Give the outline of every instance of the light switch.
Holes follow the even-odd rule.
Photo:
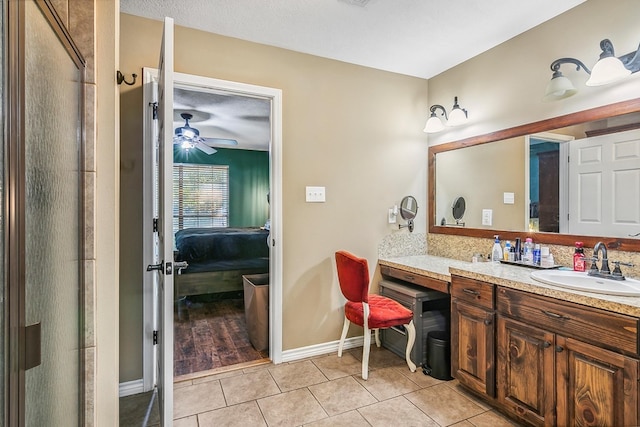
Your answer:
[[[515,196],[513,192],[504,192],[503,195],[504,204],[514,204],[515,202]]]
[[[492,209],[483,209],[482,212],[482,225],[491,226],[492,224]]]
[[[315,203],[321,203],[326,201],[326,195],[324,186],[306,186],[306,202]]]

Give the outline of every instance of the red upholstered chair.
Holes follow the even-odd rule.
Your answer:
[[[339,282],[342,293],[347,300],[345,307],[345,317],[343,329],[339,344],[338,357],[342,356],[343,345],[351,322],[364,327],[364,341],[362,363],[362,377],[365,381],[368,377],[368,365],[371,340],[371,330],[374,330],[376,345],[380,348],[379,330],[395,326],[404,325],[408,336],[406,351],[406,361],[411,371],[415,373],[416,367],[410,357],[415,339],[415,328],[413,322],[413,312],[390,298],[374,294],[369,294],[369,272],[367,259],[359,258],[346,251],[337,251],[335,255]]]

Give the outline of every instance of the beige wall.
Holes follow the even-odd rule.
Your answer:
[[[586,109],[640,97],[640,73],[633,74],[627,81],[600,87],[587,87],[583,84],[589,76],[582,71],[578,72],[570,64],[562,66],[561,71],[572,80],[579,92],[572,97],[553,102],[541,102],[544,91],[552,73],[549,67],[553,60],[563,57],[575,57],[591,68],[600,54],[599,42],[606,37],[613,42],[618,56],[637,50],[640,39],[640,26],[636,23],[640,12],[640,3],[636,0],[589,0],[570,11],[429,80],[429,103],[449,105],[454,96],[459,96],[460,105],[469,110],[470,124],[452,131],[429,136],[429,145],[435,145]],[[459,237],[428,235],[429,254],[465,259],[469,259],[474,252],[489,253],[492,244],[490,239],[468,239],[468,251],[459,251],[454,255],[448,251],[451,242]],[[620,259],[625,258],[638,265],[640,258],[638,253],[620,253]],[[495,169],[502,169],[502,158],[492,164]],[[558,133],[576,134],[577,129],[566,129]],[[571,253],[570,248],[564,248],[562,252]]]
[[[640,3],[636,0],[589,0],[575,8],[451,69],[429,80],[429,104],[441,104],[450,109],[454,96],[458,95],[460,106],[469,110],[470,124],[452,131],[429,135],[429,144],[433,145],[489,132],[628,99],[640,97],[640,73],[636,73],[624,83],[598,87],[587,87],[583,84],[589,76],[583,71],[578,72],[570,64],[562,65],[561,72],[572,80],[579,91],[575,96],[553,102],[543,102],[542,98],[547,84],[551,78],[550,63],[556,59],[563,57],[575,57],[591,68],[600,55],[599,42],[606,37],[613,42],[617,56],[637,50],[640,40],[640,27],[637,19],[640,14]]]
[[[479,228],[491,228],[516,231],[525,230],[525,204],[529,197],[525,193],[525,176],[524,172],[525,156],[525,142],[523,136],[489,144],[478,145],[460,150],[441,152],[436,155],[437,170],[436,183],[436,219],[438,223],[444,217],[449,224],[454,223],[451,207],[455,198],[464,197],[466,204],[466,210],[462,220],[466,227]],[[492,227],[482,226],[482,209],[489,209],[493,211]],[[506,192],[514,193],[514,204],[505,204],[503,195]]]
[[[283,350],[338,340],[342,324],[342,300],[335,277],[333,255],[337,249],[347,249],[367,258],[373,271],[377,258],[377,247],[384,236],[397,231],[397,226],[387,225],[387,210],[409,193],[417,198],[419,207],[416,232],[426,232],[426,136],[422,131],[427,114],[427,84],[425,80],[379,71],[176,26],[175,70],[179,72],[276,88],[283,90],[283,306]],[[120,382],[142,378],[142,265],[141,253],[142,169],[142,91],[139,83],[134,86],[121,88],[121,188],[120,361]],[[120,69],[125,73],[141,73],[141,67],[157,67],[162,23],[121,14]],[[326,204],[309,204],[304,202],[305,185],[326,186]]]

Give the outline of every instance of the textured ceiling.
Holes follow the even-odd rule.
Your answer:
[[[509,39],[579,4],[586,0],[288,0],[120,0],[121,12],[158,20],[171,16],[177,25],[387,71],[428,79]],[[269,136],[269,102],[177,89],[175,96],[175,127],[182,125],[181,112],[193,113],[192,126],[200,130],[202,137],[237,139],[239,149],[268,150]]]
[[[370,0],[362,7],[345,1],[333,0],[120,0],[121,12],[159,20],[167,16],[173,18],[178,25],[374,68],[424,78],[430,78],[511,38],[585,1],[581,0]]]

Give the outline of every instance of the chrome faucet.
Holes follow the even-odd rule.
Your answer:
[[[597,242],[594,248],[593,253],[592,264],[588,274],[593,276],[610,275],[610,270],[608,262],[608,257],[606,245],[602,242]],[[599,270],[596,263],[599,259],[599,252],[602,252],[602,258],[601,267]]]
[[[603,278],[621,281],[626,279],[621,273],[620,265],[623,265],[633,267],[634,265],[630,263],[626,263],[618,261],[613,261],[615,266],[613,273],[610,270],[606,245],[602,242],[598,242],[594,247],[592,260],[592,264],[587,275]],[[602,257],[601,268],[598,270],[597,262],[599,259],[599,253],[602,252]]]

